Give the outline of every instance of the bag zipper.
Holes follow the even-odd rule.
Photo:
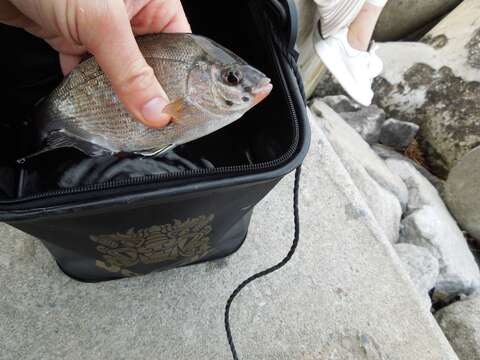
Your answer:
[[[245,165],[222,167],[214,169],[202,169],[171,173],[147,176],[125,180],[112,181],[99,184],[92,184],[66,189],[46,192],[17,199],[7,200],[0,201],[0,205],[14,205],[33,201],[44,200],[69,195],[75,195],[93,192],[106,192],[110,190],[122,191],[125,187],[148,185],[153,185],[162,181],[180,179],[186,179],[216,175],[246,175],[253,172],[264,170],[269,170],[278,167],[291,158],[296,152],[300,139],[300,133],[299,123],[292,97],[288,88],[287,84],[273,39],[272,29],[270,28],[270,36],[268,36],[269,50],[274,60],[274,65],[280,76],[283,94],[287,100],[291,119],[293,119],[294,127],[294,137],[293,142],[286,153],[279,158],[268,162],[251,165]]]

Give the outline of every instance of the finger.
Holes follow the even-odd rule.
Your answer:
[[[0,0],[0,22],[8,25],[17,27],[22,28],[26,31],[37,37],[45,39],[50,39],[59,35],[49,30],[44,28],[39,25],[34,21],[23,14],[13,5],[9,1],[5,0]]]
[[[136,34],[140,35],[150,33],[167,32],[190,33],[191,29],[180,0],[152,0],[135,15],[132,20],[132,25]]]
[[[135,117],[148,126],[157,127],[163,127],[169,122],[170,116],[162,112],[168,101],[167,96],[155,76],[153,70],[146,62],[138,47],[134,37],[126,10],[122,2],[116,0],[96,2],[103,5],[96,16],[80,12],[78,28],[81,41],[94,56],[110,80],[113,88],[120,99],[126,107]]]
[[[134,16],[140,12],[140,10],[150,3],[153,0],[124,0],[125,5],[129,19],[132,19]]]
[[[80,62],[82,57],[78,56],[65,54],[60,53],[59,56],[61,69],[63,74],[68,75]]]

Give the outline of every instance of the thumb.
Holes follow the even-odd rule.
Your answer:
[[[97,62],[110,80],[114,90],[128,111],[144,124],[151,127],[162,127],[168,124],[170,116],[163,113],[163,109],[168,103],[168,98],[155,76],[153,69],[146,62],[136,42],[123,1],[102,1],[104,6],[98,10],[97,16],[91,16],[85,12],[80,12],[79,19],[81,25],[79,31],[82,42],[95,57]]]

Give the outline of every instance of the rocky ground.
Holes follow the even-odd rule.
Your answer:
[[[368,204],[359,182],[349,175],[355,161],[346,162],[336,143],[330,141],[319,117],[312,114],[312,145],[304,164],[300,190],[300,240],[297,252],[285,268],[247,286],[235,301],[231,310],[231,325],[240,359],[291,360],[401,360],[410,359],[433,360],[457,360],[454,353],[414,286],[427,290],[437,281],[439,266],[432,258],[432,268],[419,277],[418,284],[410,281],[392,247],[394,231],[386,235],[376,218],[381,215],[381,209]],[[64,276],[41,242],[4,224],[0,225],[0,359],[5,360],[93,360],[144,359],[202,360],[223,360],[231,358],[225,333],[223,319],[225,303],[231,291],[248,276],[276,263],[285,256],[291,246],[293,231],[292,201],[293,174],[283,180],[256,208],[246,242],[238,252],[226,259],[136,278],[93,284],[83,284]],[[372,190],[389,198],[388,206],[396,206],[396,215],[387,219],[398,226],[401,209],[399,197],[404,205],[408,203],[406,186],[384,166],[381,173],[372,173],[376,180],[370,178],[372,161],[382,162],[365,144],[365,155],[371,157],[355,170],[362,174],[364,184],[384,181]],[[352,129],[350,135],[361,143],[361,139]],[[416,275],[416,260],[409,263]]]
[[[425,306],[434,314],[460,359],[480,359],[480,276],[478,260],[480,236],[480,4],[477,0],[466,0],[434,26],[429,23],[430,31],[409,33],[417,41],[401,41],[381,43],[379,53],[385,65],[384,73],[374,81],[375,105],[364,108],[350,100],[331,76],[318,62],[302,55],[300,61],[307,88],[311,94],[310,107],[345,165],[410,276]],[[397,40],[393,34],[406,34],[406,23],[391,31],[391,39]],[[389,38],[382,33],[389,24],[381,21],[376,36],[381,39]],[[303,50],[306,55],[309,41],[308,34],[303,34]],[[400,10],[401,5],[391,2],[388,7]]]
[[[442,182],[415,161],[394,150],[399,149],[405,150],[412,141],[418,128],[415,124],[391,119],[385,120],[385,112],[376,106],[361,109],[344,95],[313,99],[310,110],[315,114],[336,151],[342,159],[351,176],[364,196],[375,216],[402,259],[430,309],[432,304],[441,306],[463,295],[470,295],[480,288],[480,272],[463,233],[445,205],[436,187],[441,187]],[[395,136],[385,136],[392,132],[392,128],[396,130]]]

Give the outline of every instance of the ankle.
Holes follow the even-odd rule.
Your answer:
[[[361,51],[367,51],[369,45],[369,41],[366,41],[358,36],[355,32],[350,29],[349,30],[347,34],[347,39],[350,46],[355,49]]]

